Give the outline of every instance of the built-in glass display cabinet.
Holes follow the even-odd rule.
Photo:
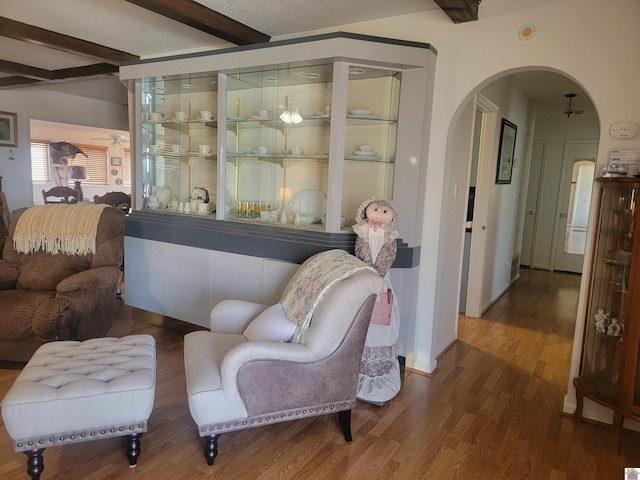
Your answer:
[[[319,251],[338,248],[353,252],[356,240],[353,228],[359,204],[373,196],[393,201],[399,213],[395,226],[400,235],[394,269],[397,298],[406,298],[404,315],[412,315],[422,231],[421,223],[436,52],[430,44],[341,32],[132,62],[120,67],[120,79],[129,86],[133,208],[127,219],[125,242],[126,304],[205,326],[212,306],[223,298],[237,298],[268,304],[275,303],[294,267]]]
[[[386,47],[402,50],[409,46],[387,45],[377,52],[375,43],[364,57],[332,57],[243,66],[238,52],[238,67],[144,76],[135,80],[137,139],[139,167],[135,184],[140,188],[133,208],[164,214],[200,215],[210,218],[293,227],[322,231],[351,230],[357,209],[363,200],[372,196],[389,199],[394,197],[398,133],[402,102],[403,75],[427,65],[408,65],[384,59]],[[201,65],[217,66],[212,60]]]
[[[638,213],[640,189],[640,179],[600,178],[595,181],[599,188],[599,207],[596,238],[590,276],[589,301],[585,325],[580,376],[574,380],[578,401],[576,419],[582,416],[584,396],[614,411],[614,422],[619,428],[622,424],[622,417],[630,417],[640,421],[640,372],[638,368],[640,348],[640,254]]]

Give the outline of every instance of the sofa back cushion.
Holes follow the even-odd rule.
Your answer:
[[[52,255],[40,251],[33,254],[25,255],[18,266],[18,270],[17,289],[46,290],[56,290],[56,286],[64,279],[76,273],[86,270],[90,268],[91,262],[89,256],[61,254]]]

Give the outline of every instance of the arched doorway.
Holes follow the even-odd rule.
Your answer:
[[[555,249],[560,229],[564,232],[567,220],[559,215],[565,188],[563,182],[571,183],[572,175],[562,175],[565,162],[573,159],[565,155],[567,139],[595,140],[595,149],[600,128],[595,109],[587,94],[575,81],[560,73],[536,69],[524,70],[520,69],[516,72],[502,72],[478,87],[473,96],[458,111],[467,110],[469,102],[477,102],[478,95],[496,105],[496,115],[518,125],[512,180],[509,184],[496,184],[494,178],[499,137],[499,122],[488,113],[480,116],[473,128],[482,131],[476,138],[488,137],[494,148],[487,148],[479,152],[477,174],[473,179],[474,165],[473,158],[469,158],[469,186],[475,186],[475,199],[473,225],[469,249],[468,276],[463,268],[461,276],[461,291],[466,291],[466,304],[462,311],[471,316],[479,316],[517,279],[523,244],[537,253],[537,262],[531,267],[555,270]],[[573,100],[580,99],[581,116],[565,116],[565,96],[567,92],[578,93]],[[530,164],[531,154],[538,142],[545,142],[546,150],[534,160],[540,164]],[[469,121],[469,117],[457,117],[454,122]],[[457,128],[452,124],[450,131],[454,136]],[[468,219],[465,211],[462,223]],[[483,108],[481,103],[477,103],[479,109]]]

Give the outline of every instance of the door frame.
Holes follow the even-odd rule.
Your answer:
[[[481,127],[478,154],[476,189],[469,261],[468,276],[474,280],[467,288],[465,311],[466,316],[480,318],[485,307],[483,303],[484,279],[484,274],[486,258],[486,252],[487,222],[490,203],[490,196],[494,173],[494,159],[496,155],[496,145],[499,107],[480,93],[476,97],[476,109],[482,112]]]

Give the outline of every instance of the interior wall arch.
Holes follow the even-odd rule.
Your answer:
[[[447,320],[434,321],[433,350],[439,354],[457,338],[458,304],[464,242],[464,223],[466,216],[473,136],[475,107],[478,94],[482,92],[498,106],[497,118],[516,119],[519,128],[516,140],[516,165],[511,184],[497,186],[492,182],[484,187],[491,190],[488,199],[492,222],[486,228],[491,232],[499,232],[505,228],[505,217],[511,217],[511,229],[517,222],[517,197],[521,186],[520,176],[527,173],[522,171],[523,155],[529,154],[525,150],[525,132],[535,132],[536,109],[535,103],[530,101],[522,88],[521,76],[538,72],[552,74],[583,91],[581,84],[569,74],[553,68],[533,65],[504,70],[486,78],[465,95],[453,112],[446,133],[446,146],[443,160],[444,166],[440,224],[437,257],[437,276],[434,311],[434,317]],[[515,232],[511,231],[507,234],[488,239],[494,244],[488,254],[484,276],[490,293],[483,300],[486,308],[510,285],[511,258]],[[497,159],[488,159],[489,168],[495,168]],[[495,136],[495,152],[499,139],[499,132]],[[591,97],[584,91],[591,104]],[[557,105],[562,106],[562,100]]]

